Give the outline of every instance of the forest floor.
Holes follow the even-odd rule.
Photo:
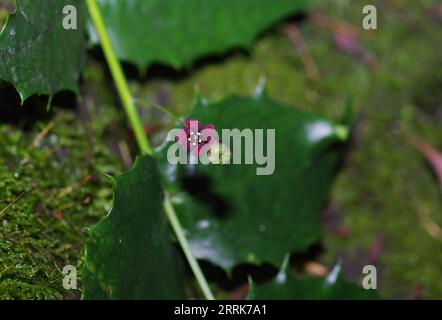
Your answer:
[[[364,33],[354,39],[362,48],[358,55],[351,54],[343,42],[349,39],[335,28],[345,22],[357,28],[361,25],[363,1],[326,1],[314,0],[311,7],[317,19],[305,19],[297,25],[313,60],[304,64],[283,28],[278,26],[262,35],[250,52],[234,51],[220,58],[199,61],[192,70],[180,72],[157,66],[150,68],[146,75],[138,76],[133,66],[124,66],[131,79],[131,88],[140,101],[155,101],[182,117],[191,110],[196,89],[209,100],[218,100],[228,94],[248,95],[254,90],[261,76],[265,75],[268,94],[279,102],[299,108],[322,113],[336,120],[343,114],[347,98],[351,97],[355,120],[352,138],[344,156],[324,214],[324,238],[309,256],[329,268],[341,258],[346,278],[357,282],[361,280],[362,265],[371,264],[378,266],[380,296],[384,298],[442,298],[442,238],[428,226],[442,225],[442,199],[437,180],[423,157],[409,139],[417,136],[442,150],[442,28],[441,17],[432,12],[439,1],[372,0],[378,11],[378,30]],[[61,271],[67,263],[81,268],[88,227],[106,214],[110,207],[112,198],[112,183],[104,174],[117,175],[129,166],[135,151],[122,111],[115,103],[117,99],[108,73],[99,53],[95,52],[88,57],[77,105],[72,94],[64,92],[55,98],[51,110],[46,112],[46,97],[33,97],[22,106],[11,86],[0,82],[0,97],[6,97],[0,108],[0,169],[0,198],[0,299],[74,299],[80,296],[80,290],[68,291],[62,288]],[[165,129],[170,127],[171,121],[160,112],[139,107],[150,131],[155,132],[154,143],[158,144]]]

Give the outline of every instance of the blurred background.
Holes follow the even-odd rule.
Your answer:
[[[216,101],[231,93],[250,95],[262,75],[266,78],[268,94],[276,101],[302,109],[322,113],[336,120],[344,112],[346,101],[351,98],[354,111],[355,125],[323,215],[324,233],[322,240],[307,253],[293,257],[293,265],[313,274],[322,275],[341,258],[346,279],[360,283],[362,265],[377,265],[379,293],[382,298],[419,299],[442,299],[442,182],[437,178],[442,176],[442,158],[436,150],[442,150],[442,7],[439,1],[374,0],[369,3],[376,6],[378,14],[378,30],[366,31],[361,28],[363,0],[312,1],[309,11],[280,23],[260,35],[250,51],[232,50],[225,55],[201,59],[191,68],[181,71],[158,65],[151,66],[145,74],[140,74],[134,66],[127,64],[125,70],[130,79],[131,89],[140,101],[153,101],[182,117],[191,110],[196,88],[210,101]],[[14,200],[16,194],[25,194],[14,203],[14,218],[3,224],[0,237],[0,298],[48,298],[67,299],[80,297],[80,291],[66,291],[61,286],[61,267],[67,263],[81,265],[87,227],[96,222],[110,208],[112,195],[111,183],[101,173],[118,174],[131,165],[136,148],[116,95],[112,90],[112,81],[99,49],[89,50],[81,84],[81,97],[77,100],[72,92],[62,92],[54,98],[53,107],[47,112],[47,97],[33,96],[21,107],[18,95],[11,85],[0,81],[0,209]],[[172,124],[169,118],[161,112],[140,106],[146,129],[158,145]],[[212,283],[225,291],[226,298],[236,298],[243,290],[234,279],[227,283],[218,270],[206,265]],[[4,20],[10,7],[0,0],[0,19]]]

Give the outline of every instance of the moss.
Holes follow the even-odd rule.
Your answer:
[[[0,166],[7,169],[0,171],[0,210],[14,203],[1,213],[0,270],[0,299],[54,299],[79,297],[79,290],[66,291],[62,286],[62,270],[65,265],[72,265],[80,267],[83,253],[83,245],[87,238],[87,228],[105,214],[109,208],[112,195],[110,181],[104,177],[103,173],[115,173],[121,170],[118,160],[103,143],[102,136],[110,123],[96,118],[93,125],[90,121],[80,121],[72,111],[57,109],[56,115],[48,121],[38,121],[31,130],[27,131],[10,125],[0,124]],[[49,123],[53,123],[53,127],[35,148],[30,146]]]
[[[332,193],[332,205],[343,217],[343,224],[351,230],[352,234],[348,240],[341,240],[333,234],[326,234],[324,261],[329,264],[339,256],[354,260],[361,251],[363,256],[358,263],[369,263],[368,253],[376,238],[383,237],[385,249],[379,260],[373,263],[379,267],[380,276],[379,283],[381,295],[387,298],[408,298],[415,289],[423,289],[423,298],[441,298],[442,292],[440,261],[442,261],[441,241],[427,234],[419,216],[428,215],[437,224],[442,225],[442,204],[437,182],[425,161],[408,139],[411,134],[420,136],[438,148],[442,148],[441,120],[428,113],[428,109],[440,112],[441,100],[437,75],[442,73],[440,52],[435,51],[442,29],[424,14],[436,2],[423,4],[395,1],[374,3],[382,15],[381,26],[374,39],[366,44],[367,48],[377,54],[379,67],[376,73],[369,75],[369,82],[365,88],[358,86],[357,71],[345,69],[335,80],[337,84],[341,84],[341,77],[354,79],[353,93],[361,118],[355,132],[358,142],[351,148],[347,164],[339,175]],[[422,97],[431,102],[430,107],[420,103]],[[361,269],[354,278],[361,279]],[[422,78],[427,85],[422,87]]]

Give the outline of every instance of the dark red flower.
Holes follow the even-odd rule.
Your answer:
[[[178,134],[176,139],[179,144],[186,147],[186,151],[192,151],[195,155],[199,156],[202,147],[207,144],[216,142],[215,128],[212,124],[208,124],[204,126],[197,120],[193,119],[189,119],[184,122],[184,129]]]

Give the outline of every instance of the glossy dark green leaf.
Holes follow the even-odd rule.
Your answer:
[[[62,90],[78,91],[77,82],[79,78],[83,63],[85,6],[83,0],[46,0],[42,1],[28,0],[16,0],[17,9],[15,14],[10,15],[3,30],[0,34],[0,78],[13,84],[19,93],[23,101],[32,94],[45,94],[52,95]],[[77,9],[77,30],[64,30],[63,25],[63,8],[67,5],[74,5]]]
[[[104,16],[114,46],[120,59],[134,63],[142,70],[151,63],[161,63],[178,68],[189,64],[196,59],[207,54],[219,54],[236,47],[249,48],[257,35],[279,20],[306,8],[307,0],[209,0],[100,0],[99,4]],[[94,42],[99,43],[91,28],[90,33]]]
[[[133,168],[115,179],[114,201],[112,210],[105,218],[91,228],[91,237],[86,247],[85,266],[83,270],[84,294],[84,299],[179,299],[184,297],[183,284],[180,273],[180,261],[171,242],[171,234],[166,217],[162,210],[163,194],[155,161],[148,156],[138,157]]]
[[[370,289],[367,290],[354,284],[345,281],[341,273],[341,264],[337,264],[329,274],[324,278],[306,278],[298,280],[293,277],[289,271],[288,260],[287,258],[283,264],[281,269],[276,278],[266,284],[257,287],[250,278],[249,283],[250,285],[247,299],[256,300],[272,299],[291,300],[297,299],[306,300],[320,300],[377,299],[378,297],[375,291]]]
[[[316,114],[304,112],[275,103],[262,93],[251,97],[231,97],[214,104],[209,104],[200,99],[190,117],[198,120],[204,124],[213,124],[220,135],[222,129],[275,129],[276,160],[274,173],[270,175],[256,175],[257,164],[196,165],[174,164],[167,162],[167,149],[173,142],[166,144],[158,151],[161,162],[161,171],[168,189],[174,196],[175,207],[185,229],[194,255],[200,259],[205,259],[228,270],[240,263],[250,263],[257,264],[266,262],[279,266],[287,252],[304,250],[317,241],[321,235],[320,214],[332,180],[332,173],[338,158],[338,152],[333,145],[345,138],[345,128],[335,125],[327,119]]]

